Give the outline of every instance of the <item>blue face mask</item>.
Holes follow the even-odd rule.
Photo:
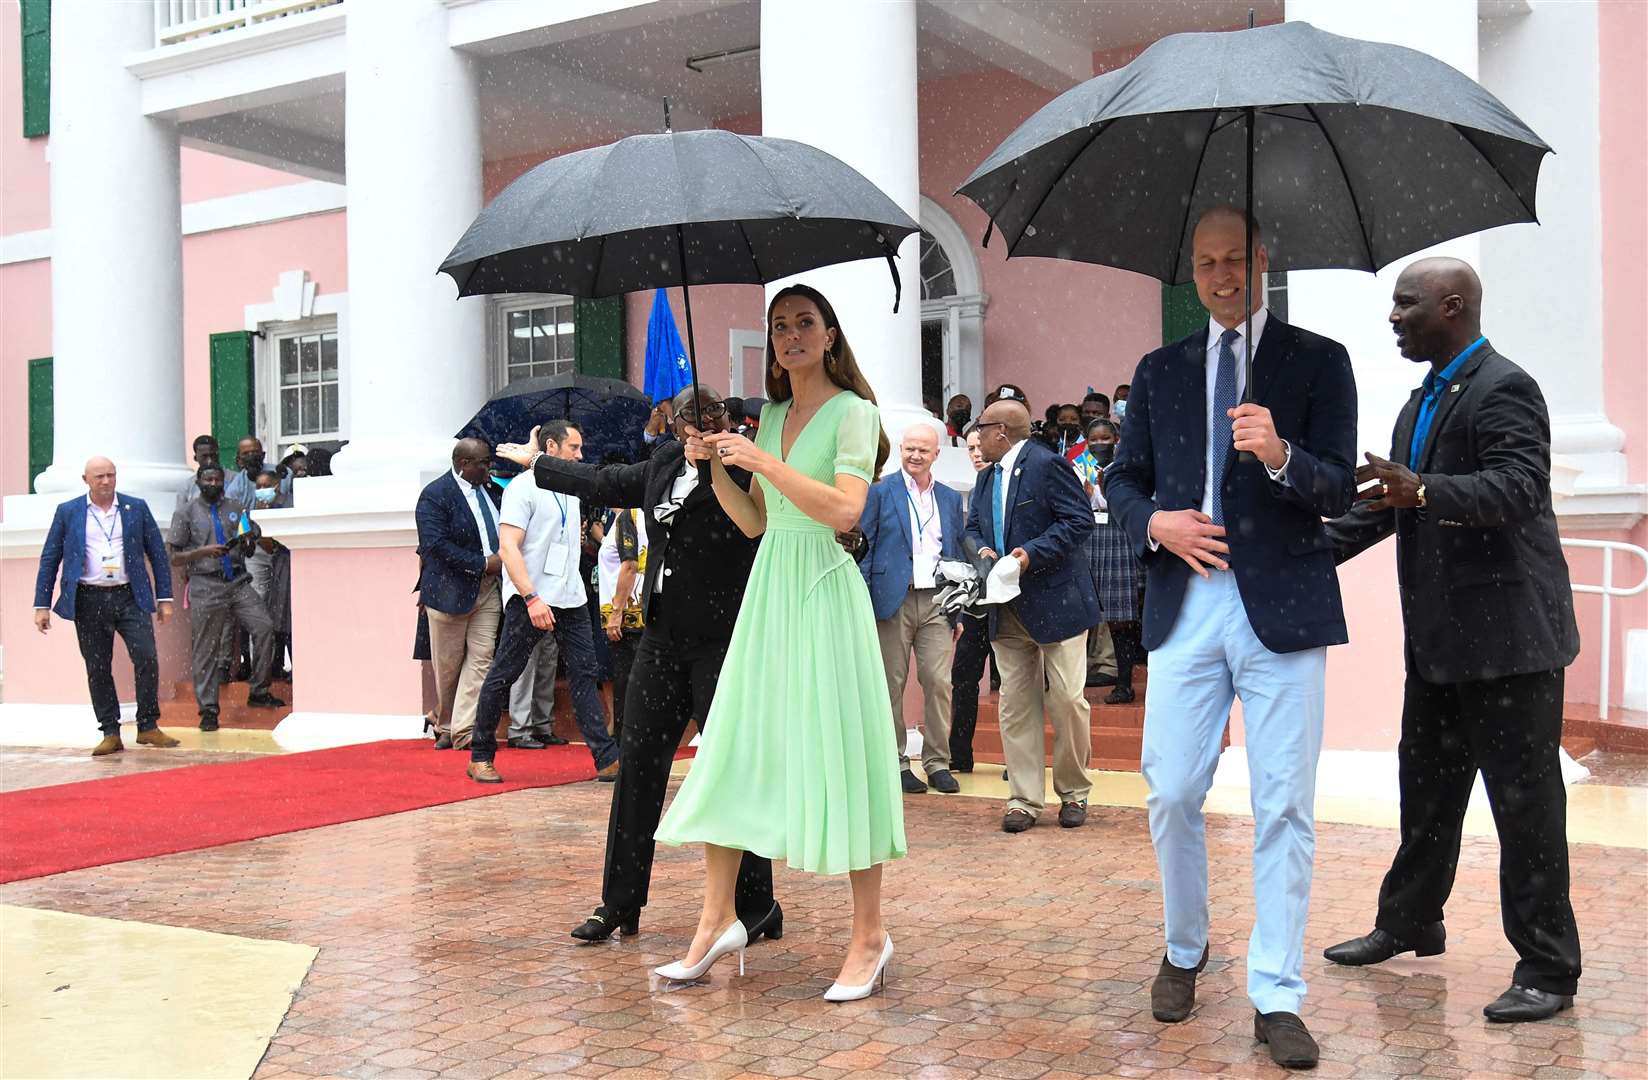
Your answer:
[[[256,490],[254,496],[257,503],[262,504],[272,504],[275,500],[278,494],[278,489],[274,488],[261,488]]]

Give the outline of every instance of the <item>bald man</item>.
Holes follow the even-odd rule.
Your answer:
[[[92,705],[102,736],[92,756],[102,756],[123,750],[118,692],[112,674],[113,642],[116,632],[123,638],[134,670],[137,699],[138,744],[174,748],[179,741],[159,731],[158,658],[150,615],[165,623],[173,604],[169,558],[162,534],[144,499],[116,492],[116,466],[107,457],[92,457],[82,473],[88,493],[58,505],[43,547],[35,586],[35,625],[42,634],[49,632],[51,611],[74,623],[79,647],[85,664]],[[61,566],[60,595],[54,608],[51,591]],[[153,584],[144,557],[153,567]]]
[[[999,722],[1011,789],[1002,831],[1020,834],[1035,825],[1045,807],[1045,724],[1052,727],[1054,753],[1052,780],[1059,803],[1059,826],[1073,829],[1085,824],[1091,783],[1086,767],[1091,747],[1090,708],[1085,697],[1087,632],[1102,616],[1085,553],[1086,538],[1095,526],[1088,499],[1067,460],[1041,442],[1030,438],[1030,415],[1016,387],[998,387],[975,427],[980,437],[979,450],[988,465],[981,473],[970,504],[965,536],[983,558],[1016,560],[1020,594],[1007,604],[989,605],[988,629],[1001,679]]]
[[[1473,268],[1454,258],[1416,261],[1397,278],[1389,318],[1402,357],[1428,366],[1423,380],[1397,418],[1389,460],[1370,453],[1356,480],[1370,484],[1353,511],[1327,526],[1340,562],[1396,534],[1407,671],[1399,755],[1401,802],[1400,845],[1381,888],[1373,931],[1325,950],[1327,960],[1353,966],[1379,963],[1399,953],[1440,954],[1445,948],[1443,913],[1457,866],[1463,820],[1475,776],[1480,771],[1499,834],[1502,927],[1519,957],[1509,989],[1483,1010],[1490,1022],[1543,1020],[1571,1005],[1580,973],[1580,945],[1570,901],[1564,789],[1559,760],[1564,674],[1579,648],[1567,565],[1561,551],[1550,491],[1550,425],[1536,380],[1488,344],[1480,329],[1482,286]]]
[[[962,560],[963,508],[961,494],[933,478],[932,468],[939,451],[937,424],[918,423],[908,428],[899,440],[900,470],[871,485],[858,526],[838,538],[857,560],[871,594],[899,749],[902,787],[907,794],[920,794],[931,788],[947,795],[960,791],[950,769],[951,664],[957,624],[937,607],[937,566],[941,559]],[[916,777],[909,763],[903,701],[912,652],[924,698],[922,764],[924,778]]]

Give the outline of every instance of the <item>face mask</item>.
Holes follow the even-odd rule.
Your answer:
[[[1115,443],[1090,443],[1088,447],[1088,453],[1100,467],[1108,466],[1114,459]]]
[[[278,489],[274,488],[260,488],[255,491],[255,500],[260,504],[272,504],[275,500],[278,494]]]

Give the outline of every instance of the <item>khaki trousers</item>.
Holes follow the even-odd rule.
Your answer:
[[[1117,657],[1108,623],[1100,623],[1088,631],[1087,664],[1089,676],[1102,674],[1114,677],[1118,674]]]
[[[497,640],[502,608],[499,578],[484,577],[475,606],[466,614],[449,614],[427,609],[432,663],[434,667],[439,705],[436,726],[436,735],[450,734],[455,749],[468,747],[476,719],[476,708],[481,686],[491,664]],[[496,725],[499,717],[490,719]]]
[[[1092,785],[1085,768],[1091,749],[1090,710],[1084,694],[1087,631],[1055,644],[1037,644],[1010,608],[1001,608],[992,645],[1001,679],[998,715],[1010,785],[1009,810],[1020,809],[1037,818],[1044,807],[1044,714],[1053,731],[1053,787],[1061,803],[1086,801]]]
[[[918,681],[924,694],[923,748],[922,753],[923,769],[927,774],[951,768],[949,744],[952,693],[951,672],[953,633],[946,616],[933,604],[937,589],[910,590],[893,616],[876,623],[890,698],[901,769],[908,768],[907,733],[902,711],[911,651],[915,653]]]

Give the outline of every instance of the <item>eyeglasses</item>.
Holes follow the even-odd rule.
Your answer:
[[[1006,422],[1000,421],[995,422],[980,422],[975,424],[973,429],[982,433],[983,429],[993,427],[1006,427]]]
[[[681,409],[677,414],[679,418],[690,423],[696,423],[701,414],[704,419],[715,419],[727,414],[727,407],[725,402],[719,401],[712,401],[703,404],[702,413],[690,406]]]

